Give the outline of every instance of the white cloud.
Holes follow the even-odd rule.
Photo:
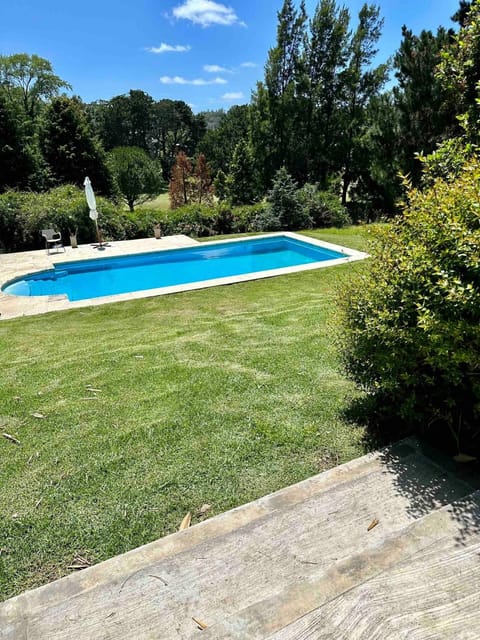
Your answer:
[[[213,25],[217,25],[230,26],[234,24],[239,24],[246,27],[245,23],[241,22],[233,9],[222,4],[209,0],[185,0],[184,3],[178,6],[173,9],[173,15],[178,19],[186,19],[205,27]]]
[[[205,72],[210,73],[232,73],[232,71],[226,68],[219,65],[204,65],[203,68]]]
[[[243,62],[245,63],[241,63],[240,67],[245,68],[256,68],[258,65],[256,63],[250,62]]]
[[[187,52],[191,50],[191,46],[187,45],[170,45],[165,43],[161,43],[159,47],[151,47],[147,48],[148,51],[155,54],[159,54],[167,52]]]
[[[241,92],[228,92],[224,94],[223,93],[222,99],[228,101],[233,101],[240,100],[244,98],[244,94]]]
[[[171,76],[162,76],[159,81],[163,84],[191,85],[198,86],[202,86],[216,84],[227,84],[227,82],[224,78],[217,77],[213,79],[206,79],[200,78],[189,80],[179,76],[169,77]]]

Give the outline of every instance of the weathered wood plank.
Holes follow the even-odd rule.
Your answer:
[[[384,640],[388,639],[429,640],[477,640],[480,636],[480,511],[478,518],[467,540],[460,540],[450,533],[396,566],[332,600],[284,629],[270,636],[270,640]]]
[[[411,449],[405,457],[374,456],[316,477],[135,551],[6,602],[0,606],[0,640],[24,639],[37,640],[152,638],[195,638],[200,632],[193,618],[206,623],[205,637],[266,637],[261,635],[214,635],[228,619],[234,626],[236,614],[296,588],[307,599],[308,590],[334,565],[371,552],[388,539],[397,535],[423,514],[468,492],[468,485],[445,477],[439,468]],[[289,603],[290,612],[281,623],[285,626],[319,605],[313,600],[298,614],[298,597]],[[375,516],[381,523],[368,533],[367,527]],[[264,634],[261,625],[257,623],[257,630]]]

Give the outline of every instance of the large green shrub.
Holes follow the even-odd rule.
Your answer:
[[[241,233],[262,230],[262,231],[271,230],[278,230],[264,226],[260,227],[259,221],[264,220],[271,208],[269,203],[265,202],[261,202],[253,205],[245,205],[232,208],[232,232],[237,233]]]
[[[332,193],[324,191],[319,191],[315,185],[307,183],[298,191],[298,195],[300,202],[303,206],[307,215],[311,219],[312,224],[315,228],[328,227],[341,227],[352,223],[345,207],[341,204],[340,197]]]
[[[9,251],[16,251],[39,248],[45,246],[40,233],[42,229],[51,227],[59,230],[62,234],[64,242],[68,242],[69,233],[75,232],[79,242],[91,242],[96,239],[94,222],[89,218],[89,211],[83,190],[73,185],[64,185],[42,193],[8,191],[0,196],[0,237],[4,248]],[[104,198],[97,196],[97,208],[99,212],[99,225],[105,239],[123,240],[134,236],[135,225],[124,211],[120,210],[115,204]]]
[[[23,217],[24,212],[28,210],[28,205],[30,198],[30,194],[25,192],[18,192],[11,190],[0,195],[0,249],[8,251],[18,251],[27,248],[29,241],[24,224]]]
[[[404,216],[378,231],[368,271],[349,287],[344,305],[345,331],[342,350],[344,363],[350,376],[377,401],[378,414],[385,417],[384,427],[387,431],[396,419],[404,432],[429,430],[438,442],[448,431],[465,447],[479,440],[480,396],[480,161],[474,160],[465,166],[453,182],[437,178],[423,192],[409,188]]]

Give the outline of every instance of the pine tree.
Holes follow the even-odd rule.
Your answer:
[[[417,36],[404,26],[402,30],[402,41],[394,59],[398,86],[393,90],[400,116],[400,133],[399,131],[402,169],[404,174],[408,174],[416,185],[420,179],[422,165],[414,158],[417,152],[429,155],[441,140],[458,131],[458,124],[455,117],[457,108],[448,104],[448,97],[437,74],[437,68],[441,60],[442,52],[452,40],[453,32],[440,27],[435,35],[430,31],[423,31]]]
[[[113,192],[113,179],[107,164],[105,154],[99,142],[92,132],[82,105],[78,98],[58,97],[53,99],[45,111],[43,128],[41,132],[41,149],[55,182],[60,184],[65,183],[77,184],[82,187],[85,176],[89,176],[99,193],[109,195]]]
[[[470,140],[476,144],[480,142],[480,86],[479,82],[480,74],[480,1],[473,2],[465,19],[465,23],[454,38],[449,46],[444,49],[437,71],[437,76],[445,93],[448,97],[449,105],[460,118]]]
[[[310,37],[307,41],[305,55],[306,95],[306,116],[304,120],[305,140],[305,149],[308,155],[308,177],[311,182],[318,182],[324,189],[327,183],[328,174],[337,168],[336,145],[331,143],[341,132],[342,123],[339,117],[342,98],[344,77],[341,73],[346,65],[348,54],[349,11],[344,7],[338,9],[335,0],[320,0],[310,24]]]
[[[271,149],[274,153],[274,165],[276,169],[284,164],[297,173],[301,172],[298,166],[301,156],[296,152],[299,139],[298,133],[299,119],[299,113],[296,107],[297,102],[296,98],[298,85],[302,76],[302,56],[304,45],[304,28],[307,19],[304,0],[297,11],[292,0],[284,0],[282,8],[278,14],[277,39],[276,46],[269,51],[265,72],[265,86],[267,91],[270,122]]]
[[[269,194],[269,201],[271,204],[271,213],[274,218],[279,220],[280,227],[284,229],[301,229],[309,227],[311,222],[300,201],[298,194],[298,186],[296,182],[288,172],[286,168],[283,167],[276,172],[272,188]]]
[[[259,195],[258,176],[255,167],[254,157],[251,149],[245,140],[241,140],[237,145],[234,152],[227,181],[227,187],[229,199],[233,205],[246,204],[252,204],[257,200]]]
[[[357,176],[359,167],[363,164],[364,158],[357,153],[360,149],[359,140],[364,130],[365,122],[365,110],[371,98],[377,95],[388,77],[388,65],[384,64],[372,69],[372,62],[378,51],[376,45],[380,37],[383,21],[379,14],[379,8],[374,5],[364,4],[359,13],[357,28],[352,35],[349,50],[348,64],[343,74],[342,82],[344,82],[343,139],[339,139],[342,148],[343,164],[342,205],[346,204],[348,191],[351,183]]]
[[[220,202],[226,201],[228,191],[227,186],[227,175],[220,168],[215,178],[214,183],[214,188],[215,194]]]

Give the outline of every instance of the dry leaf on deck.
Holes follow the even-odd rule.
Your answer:
[[[374,528],[379,524],[379,520],[375,518],[376,519],[373,519],[369,526],[368,525],[367,531],[371,531]]]
[[[202,621],[194,617],[192,617],[192,619],[197,625],[200,630],[204,630],[206,629],[208,625],[207,625]]]
[[[190,527],[191,521],[191,512],[188,512],[184,518],[183,519],[180,525],[179,530],[180,531],[184,530]]]
[[[2,435],[7,439],[15,444],[20,444],[20,442],[18,439],[11,435],[7,433],[3,433]]]
[[[460,453],[457,455],[453,457],[454,461],[460,463],[467,463],[472,462],[477,460],[476,456],[472,456],[467,454]]]

